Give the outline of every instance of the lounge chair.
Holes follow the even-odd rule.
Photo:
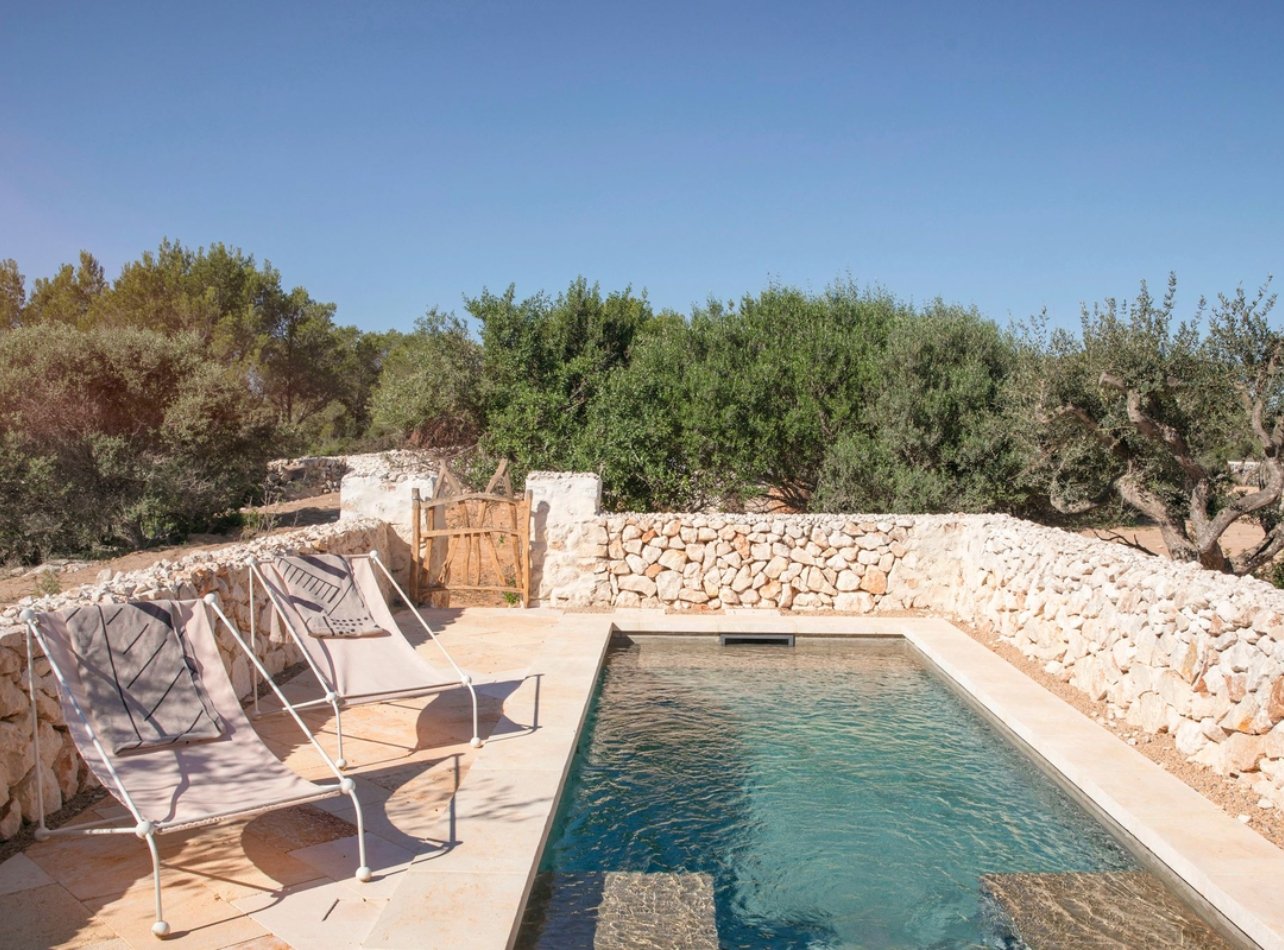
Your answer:
[[[480,747],[477,699],[471,677],[458,666],[384,564],[376,551],[365,555],[299,555],[251,562],[251,604],[256,580],[268,597],[278,624],[298,646],[307,665],[325,692],[321,698],[293,704],[295,710],[328,703],[334,711],[338,741],[336,761],[341,769],[348,765],[344,755],[341,710],[349,706],[419,696],[458,686],[467,687],[472,700],[472,748]],[[419,654],[403,634],[385,600],[379,581],[380,574],[407,605],[448,666],[438,667]],[[251,623],[251,645],[259,633]],[[251,605],[251,616],[258,615]]]
[[[297,714],[292,716],[333,772],[338,783],[324,786],[302,779],[285,766],[256,733],[242,709],[220,658],[210,611],[220,620],[260,674],[280,696],[280,691],[211,594],[202,600],[93,604],[51,612],[25,611],[35,762],[40,762],[32,638],[40,644],[57,680],[62,711],[74,743],[94,774],[131,814],[133,827],[108,827],[110,820],[51,830],[45,826],[41,769],[37,766],[37,800],[42,803],[35,834],[38,841],[56,834],[132,834],[146,841],[152,855],[156,914],[152,932],[160,938],[171,933],[162,911],[158,835],[345,794],[352,799],[356,812],[358,847],[357,880],[369,881],[362,813],[352,778],[345,778]]]

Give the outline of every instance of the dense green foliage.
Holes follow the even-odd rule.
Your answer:
[[[417,321],[413,333],[398,337],[390,344],[369,403],[373,436],[418,446],[459,446],[476,443],[483,426],[482,349],[459,318],[433,310]]]
[[[309,449],[342,448],[367,431],[369,399],[389,340],[334,324],[334,306],[316,302],[301,287],[286,291],[277,270],[223,244],[193,251],[168,240],[110,280],[90,253],[31,284],[30,295],[15,261],[0,261],[0,435],[7,449],[0,470],[0,559],[32,559],[52,553],[83,553],[162,542],[203,526],[252,497],[262,484],[264,459]]]
[[[559,445],[560,457],[535,459],[541,465],[601,471],[608,505],[621,508],[693,508],[735,505],[765,492],[796,510],[922,511],[1025,507],[1027,501],[1014,486],[1020,462],[1003,424],[1003,394],[1014,351],[1005,334],[973,313],[937,303],[919,313],[884,292],[841,283],[819,295],[775,287],[734,304],[709,303],[690,318],[651,317],[637,334],[628,360],[598,386],[584,425],[576,425]]]
[[[116,547],[135,547],[180,537],[209,523],[211,517],[239,503],[262,482],[262,465],[273,452],[271,415],[229,370],[203,359],[191,335],[166,335],[153,330],[81,330],[59,325],[16,328],[0,336],[0,436],[5,442],[0,481],[5,495],[0,527],[0,546],[9,556],[33,560],[53,552],[89,552]]]
[[[110,280],[90,253],[29,285],[14,261],[0,261],[0,492],[0,558],[26,558],[157,542],[199,527],[254,496],[266,456],[412,445],[458,455],[461,470],[508,457],[516,480],[535,468],[600,472],[608,507],[680,510],[768,503],[811,511],[1007,511],[1065,521],[1121,504],[1160,524],[1174,553],[1222,569],[1251,570],[1284,549],[1284,526],[1248,561],[1229,562],[1214,543],[1227,518],[1253,517],[1270,531],[1281,524],[1279,493],[1249,495],[1232,487],[1227,459],[1260,458],[1269,478],[1275,456],[1284,459],[1284,343],[1265,321],[1273,298],[1236,296],[1177,324],[1174,293],[1088,309],[1081,333],[1005,330],[975,311],[937,301],[915,307],[878,288],[841,282],[818,294],[776,285],[733,302],[711,301],[686,315],[654,312],[644,293],[603,290],[580,277],[557,295],[483,292],[465,301],[466,318],[430,309],[409,332],[369,333],[335,323],[335,307],[284,285],[277,270],[223,244],[194,251],[167,240]]]
[[[1013,436],[1009,410],[1016,356],[1013,341],[994,324],[971,312],[937,302],[919,313],[903,312],[891,327],[884,348],[877,354],[877,366],[859,426],[841,434],[827,451],[812,507],[835,511],[893,511],[900,512],[1005,510],[1029,513],[1040,505],[1038,488],[1023,476],[1024,458]]]
[[[645,298],[633,295],[629,289],[603,297],[598,287],[580,278],[555,299],[542,293],[519,302],[511,285],[502,296],[486,292],[466,302],[469,314],[481,324],[483,389],[486,418],[486,445],[493,453],[514,458],[519,473],[536,468],[567,468],[583,462],[583,433],[589,410],[609,376],[627,364],[636,336],[653,316]]]

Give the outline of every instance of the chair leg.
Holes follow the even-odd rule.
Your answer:
[[[157,937],[163,939],[170,935],[170,926],[164,919],[162,903],[159,854],[154,833],[148,831],[144,837],[150,850],[153,864],[153,871],[155,895],[155,913],[156,919],[151,929],[153,934]]]
[[[356,794],[354,780],[350,778],[344,778],[341,784],[341,788],[352,800],[356,817],[358,845],[358,867],[355,873],[356,880],[363,882],[369,882],[372,878],[372,873],[367,860],[364,833],[364,822],[361,804]]]
[[[473,733],[470,743],[471,748],[479,748],[482,744],[479,733],[479,722],[477,696],[470,677],[465,680],[465,684],[469,691],[472,703],[472,711]]]
[[[330,691],[326,697],[332,707],[335,716],[337,739],[337,757],[334,764],[340,769],[346,769],[348,765],[343,748],[343,731],[340,704],[336,693]]]

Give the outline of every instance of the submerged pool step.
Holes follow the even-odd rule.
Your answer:
[[[530,901],[542,905],[543,927],[535,943],[518,942],[518,947],[556,948],[591,947],[595,950],[644,950],[679,947],[695,950],[718,950],[712,876],[702,873],[582,872],[541,874]]]
[[[1201,950],[1230,950],[1230,945],[1189,909],[1175,899],[1152,873],[1130,872],[1013,873],[982,875],[982,888],[995,900],[1024,944],[1034,950],[1077,950],[1091,948],[1197,948]]]

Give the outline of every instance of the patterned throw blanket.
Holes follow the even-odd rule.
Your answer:
[[[276,564],[286,587],[286,595],[302,618],[307,632],[314,637],[333,637],[337,638],[385,635],[371,615],[358,589],[348,560],[338,555],[303,555],[291,557],[277,557]]]
[[[116,753],[139,752],[175,744],[218,739],[227,729],[203,689],[197,668],[187,649],[182,628],[175,622],[171,602],[155,602],[92,605],[71,609],[62,614],[81,664],[79,672],[89,699],[87,713],[104,744]]]

